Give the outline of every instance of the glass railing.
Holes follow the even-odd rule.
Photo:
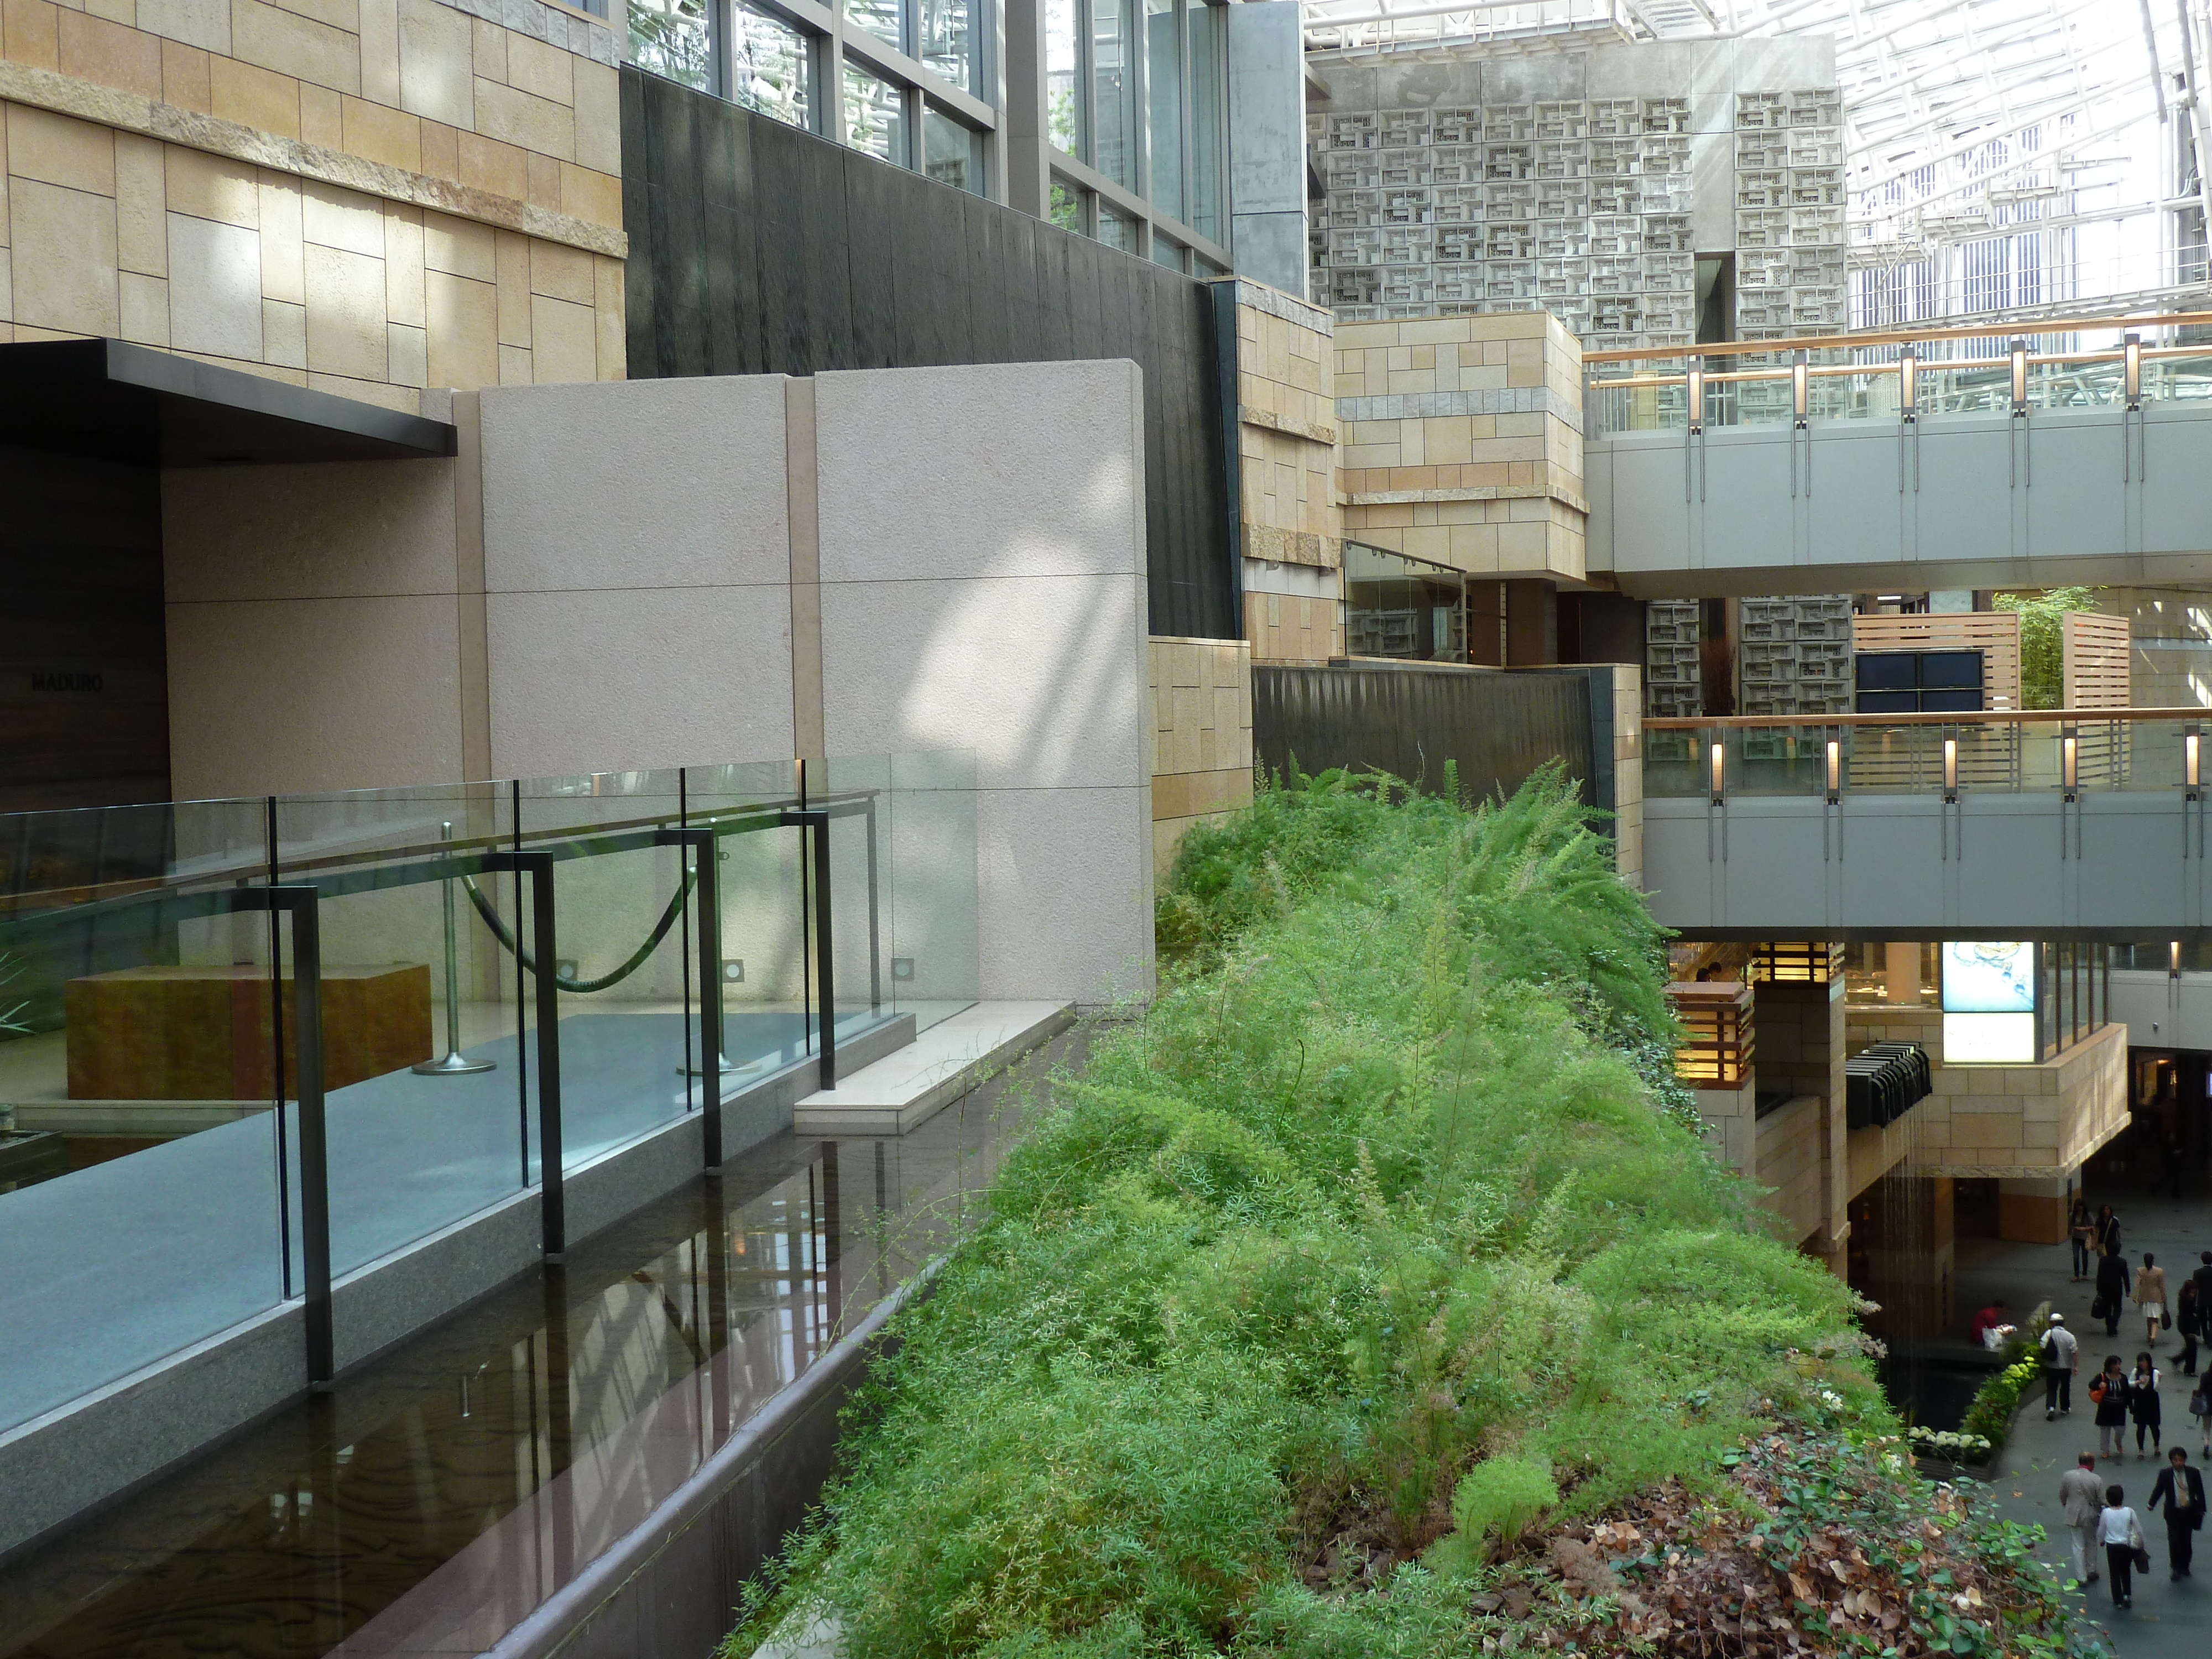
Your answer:
[[[545,1148],[557,1138],[556,1181],[788,1066],[832,1066],[837,1047],[902,1014],[925,1026],[975,1002],[979,983],[973,757],[961,754],[664,769],[566,778],[0,817],[0,1432],[293,1299],[326,1295],[330,1282],[533,1188],[548,1187]],[[776,1126],[763,1118],[726,1150],[733,1152]]]
[[[1799,796],[2095,791],[2178,792],[2203,787],[2209,715],[2175,710],[2079,710],[1911,715],[1818,715],[1645,720],[1644,726],[1644,784],[1649,797]]]
[[[1694,404],[1701,429],[1848,421],[1898,422],[1957,416],[2100,409],[2119,410],[2212,399],[2212,313],[2139,319],[2089,319],[2024,331],[2019,325],[1710,343],[1692,346],[1586,352],[1587,431],[1592,438],[1632,432],[1684,431]]]

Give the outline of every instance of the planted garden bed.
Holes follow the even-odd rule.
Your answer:
[[[1673,1071],[1660,936],[1561,777],[1551,773],[1480,812],[1331,779],[1268,792],[1224,825],[1192,831],[1161,901],[1164,986],[1143,1020],[1102,1032],[1083,1077],[1062,1079],[991,1192],[991,1219],[956,1252],[853,1412],[840,1480],[729,1645],[744,1656],[772,1633],[830,1640],[847,1659],[1066,1659],[1212,1653],[1382,1659],[1544,1649],[1677,1653],[2057,1654],[2069,1644],[2054,1590],[2020,1534],[1914,1474],[1910,1448],[1868,1371],[1850,1291],[1776,1237],[1753,1190],[1714,1160]]]

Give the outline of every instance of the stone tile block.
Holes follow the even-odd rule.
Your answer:
[[[58,70],[58,22],[60,8],[45,0],[4,0],[4,7],[0,7],[0,28],[4,28],[5,54],[9,59],[31,66],[52,70]]]
[[[359,0],[359,30],[362,70],[362,96],[374,102],[393,108],[403,107],[399,59],[398,0]]]
[[[160,277],[125,270],[119,276],[121,337],[132,342],[166,349],[171,344],[167,283]]]
[[[300,88],[301,118],[301,137],[304,142],[341,151],[346,149],[343,117],[343,94],[311,82],[302,82]]]
[[[499,384],[502,386],[525,386],[532,384],[533,371],[531,350],[527,348],[502,343],[498,346]]]
[[[394,323],[387,325],[386,376],[393,384],[420,388],[427,382],[427,333],[425,328]]]
[[[335,29],[357,35],[360,31],[358,0],[270,0],[270,3]]]
[[[213,113],[210,55],[207,51],[172,40],[162,40],[163,100],[174,106],[201,113]],[[227,4],[220,9],[227,41],[228,13]]]
[[[301,370],[307,369],[307,313],[304,303],[289,303],[272,298],[262,301],[263,356],[265,362],[275,366]]]
[[[258,0],[233,0],[232,22],[234,49],[246,62],[262,64],[279,73],[344,93],[358,95],[361,90],[359,40],[354,33]]]
[[[385,246],[387,317],[395,323],[419,328],[426,325],[424,286],[425,267],[425,240],[421,210],[387,203],[384,207],[386,235]]]
[[[13,180],[10,205],[14,245],[10,251],[13,320],[20,325],[70,333],[113,336],[121,324],[114,205],[112,198],[30,179]],[[25,112],[11,106],[10,117]]]
[[[363,255],[381,261],[386,252],[386,228],[382,205],[375,198],[307,179],[301,185],[302,229],[306,243]]]
[[[331,374],[380,381],[386,377],[387,343],[383,258],[309,241],[305,251],[308,367],[311,374]]]
[[[525,151],[574,161],[574,117],[569,107],[478,76],[475,85],[476,130],[481,134]],[[520,196],[521,190],[507,192]]]
[[[421,117],[356,97],[342,97],[343,148],[349,153],[413,173],[422,171]]]
[[[518,200],[525,198],[528,189],[526,150],[479,133],[465,131],[457,135],[459,183]]]
[[[295,139],[301,136],[298,80],[266,68],[219,56],[210,59],[210,99],[212,112],[216,117]]]
[[[118,131],[114,139],[118,263],[122,270],[155,277],[167,275],[166,168],[162,146],[158,141]]]
[[[531,293],[586,306],[594,303],[594,279],[590,252],[532,238],[529,244],[529,283]]]
[[[598,380],[595,319],[589,307],[576,305],[540,295],[532,295],[532,379],[535,384],[589,382]]]
[[[398,52],[401,107],[465,131],[474,127],[472,21],[468,15],[432,0],[397,0]]]
[[[179,349],[230,358],[258,360],[263,356],[261,255],[256,230],[173,211],[168,219],[173,343]]]
[[[580,60],[566,50],[519,33],[508,36],[506,81],[508,87],[562,106],[573,106],[574,99],[573,68]]]
[[[8,171],[11,175],[111,198],[115,190],[113,133],[108,127],[21,105],[7,105]]]
[[[157,37],[87,13],[63,10],[58,19],[58,47],[60,72],[155,100],[163,95],[160,42]]]
[[[433,268],[426,273],[424,284],[427,325],[427,385],[470,389],[499,384],[496,319],[497,294],[495,285]]]

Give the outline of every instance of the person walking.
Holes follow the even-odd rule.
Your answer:
[[[2147,1252],[2143,1255],[2142,1270],[2136,1275],[2132,1295],[2141,1314],[2146,1320],[2147,1343],[2154,1349],[2163,1332],[2166,1310],[2166,1282],[2165,1270],[2156,1266],[2154,1254]]]
[[[2179,1368],[2182,1375],[2193,1377],[2197,1375],[2198,1343],[2203,1329],[2203,1304],[2197,1279],[2193,1276],[2183,1280],[2175,1296],[2174,1322],[2183,1343]]]
[[[2212,1249],[2199,1253],[2201,1266],[2192,1273],[2192,1279],[2198,1285],[2201,1301],[2208,1314],[2212,1314]]]
[[[2100,1457],[2123,1459],[2129,1412],[2130,1387],[2120,1355],[2108,1355],[2102,1371],[2091,1386],[2090,1395],[2096,1407],[2095,1421],[2100,1434]]]
[[[2096,1236],[2095,1220],[2085,1199],[2077,1195],[2072,1204],[2068,1224],[2073,1265],[2072,1281],[2078,1282],[2089,1274]]]
[[[2135,1604],[2135,1553],[2143,1547],[2143,1525],[2128,1506],[2128,1495],[2118,1486],[2105,1486],[2104,1508],[2097,1511],[2097,1537],[2104,1540],[2104,1571],[2112,1577],[2112,1607],[2130,1609]]]
[[[2096,1221],[2096,1247],[2100,1252],[2117,1252],[2121,1249],[2122,1231],[2120,1221],[2112,1206],[2106,1205],[2100,1207]]]
[[[2098,1582],[2100,1558],[2097,1544],[2097,1523],[2103,1504],[2103,1486],[2095,1472],[2097,1459],[2094,1453],[2080,1453],[2076,1466],[2061,1476],[2059,1495],[2064,1524],[2068,1531],[2075,1580],[2086,1585]]]
[[[2117,1335],[2128,1291],[2128,1270],[2125,1260],[2116,1249],[2106,1249],[2098,1260],[2095,1283],[2096,1291],[2092,1316],[2103,1319],[2107,1336]]]
[[[2148,1433],[2151,1454],[2161,1450],[2161,1407],[2159,1391],[2161,1376],[2148,1352],[2139,1353],[2135,1369],[2128,1381],[2128,1407],[2135,1424],[2138,1462],[2146,1460],[2145,1437]]]
[[[2148,1499],[2148,1508],[2160,1512],[2166,1523],[2171,1578],[2175,1581],[2191,1576],[2194,1534],[2204,1523],[2205,1496],[2201,1471],[2187,1464],[2185,1449],[2177,1446],[2168,1455],[2168,1467],[2161,1472]]]
[[[2063,1314],[2052,1313],[2039,1346],[2046,1389],[2046,1420],[2052,1420],[2063,1414],[2070,1415],[2070,1381],[2079,1368],[2079,1343],[2071,1331],[2065,1326]]]
[[[2144,1547],[2143,1534],[2135,1512],[2125,1505],[2124,1487],[2115,1483],[2106,1487],[2105,1505],[2099,1516],[2098,1531],[2104,1547],[2112,1598],[2115,1607],[2125,1609],[2132,1606],[2132,1573],[2137,1551]]]

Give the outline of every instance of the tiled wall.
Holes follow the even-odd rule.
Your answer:
[[[1613,668],[1613,714],[1614,778],[1614,830],[1616,869],[1625,882],[1632,888],[1641,889],[1644,870],[1644,787],[1642,744],[1642,675],[1636,665],[1614,665]]]
[[[1942,1019],[1936,1009],[1851,1009],[1847,1022],[1852,1053],[1875,1041],[1908,1041],[1923,1043],[1936,1064],[1933,1095],[1911,1110],[1912,1175],[2022,1177],[2069,1173],[2123,1128],[2128,1121],[2125,1025],[2108,1025],[2042,1066],[1942,1066]]]
[[[1508,315],[1339,325],[1336,333],[1336,411],[1342,428],[1346,538],[1473,574],[1583,576],[1587,502],[1583,494],[1580,346],[1561,324],[1539,312]]]
[[[1244,641],[1153,636],[1150,653],[1153,734],[1152,797],[1155,879],[1166,874],[1182,836],[1193,825],[1251,801],[1254,765],[1251,702],[1251,647]]]
[[[1254,660],[1319,664],[1346,655],[1343,605],[1341,600],[1248,591],[1243,597],[1246,639]]]
[[[1825,1101],[1820,1096],[1802,1095],[1755,1122],[1756,1179],[1769,1190],[1761,1205],[1784,1219],[1786,1237],[1796,1242],[1819,1232],[1826,1218],[1821,1137],[1825,1119]]]
[[[107,334],[283,380],[413,410],[422,388],[620,377],[623,361],[619,121],[613,32],[592,19],[540,0],[471,0],[469,11],[431,0],[85,0],[82,7],[11,0],[0,13],[0,106],[5,109],[7,280],[0,288],[0,339]]]
[[[1341,517],[1335,499],[1335,454],[1338,430],[1334,397],[1330,313],[1271,289],[1239,279],[1237,289],[1239,432],[1243,554],[1246,557],[1332,568],[1340,566]]]

